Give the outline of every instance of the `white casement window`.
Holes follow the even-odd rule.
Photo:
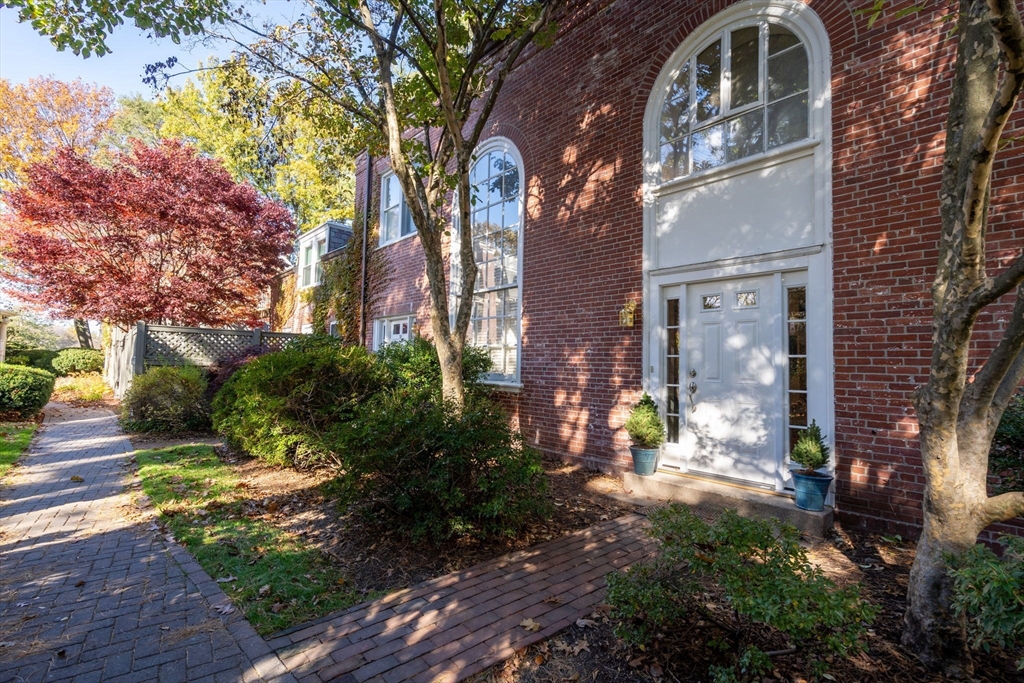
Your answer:
[[[338,323],[335,321],[331,321],[328,326],[328,335],[334,337],[338,337]]]
[[[411,339],[413,334],[414,316],[404,315],[377,319],[374,328],[374,350],[378,350],[385,344],[404,341]]]
[[[380,244],[384,245],[401,239],[414,233],[415,229],[411,217],[402,189],[395,174],[390,173],[383,176],[381,182]]]
[[[468,343],[488,350],[493,367],[487,379],[501,383],[517,383],[519,378],[521,318],[520,296],[521,278],[521,233],[523,217],[523,168],[521,156],[511,141],[504,138],[491,138],[477,151],[470,176],[473,250],[478,270],[470,326],[467,336]],[[457,292],[462,280],[459,256],[459,225],[455,220],[452,241],[452,290]]]
[[[809,138],[809,68],[807,51],[801,40],[790,30],[768,18],[749,23],[730,26],[703,43],[678,69],[671,83],[661,111],[659,159],[662,183]]]

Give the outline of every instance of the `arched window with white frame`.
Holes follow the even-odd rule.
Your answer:
[[[662,107],[659,158],[663,182],[760,154],[791,143],[807,139],[809,135],[809,70],[807,49],[791,29],[770,18],[760,18],[725,28],[708,39],[679,66]]]
[[[521,265],[522,253],[521,236],[524,211],[523,191],[524,181],[522,157],[512,142],[506,138],[494,137],[482,144],[475,154],[470,176],[472,241],[477,270],[470,326],[467,335],[467,344],[487,349],[493,366],[487,378],[491,382],[515,384],[519,381],[521,323]],[[453,221],[451,270],[452,296],[456,304],[461,281],[459,242],[460,227],[456,216]]]

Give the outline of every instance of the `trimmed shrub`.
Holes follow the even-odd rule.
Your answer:
[[[376,354],[379,362],[388,367],[400,385],[417,390],[430,389],[439,393],[441,388],[441,372],[439,358],[435,347],[428,341],[420,337],[415,337],[410,340],[385,344]],[[463,370],[463,378],[467,393],[486,393],[488,388],[480,383],[484,375],[491,370],[492,364],[486,349],[468,346],[464,349]]]
[[[231,377],[246,364],[267,352],[254,346],[250,348],[221,360],[208,368],[208,385],[206,395],[208,400],[211,404],[215,396]]]
[[[102,372],[103,368],[103,354],[100,350],[74,348],[61,350],[51,362],[53,368],[56,374],[63,376],[77,373]]]
[[[339,464],[339,460],[323,441],[323,435],[335,426],[352,418],[358,405],[393,382],[389,373],[362,347],[344,347],[327,337],[321,337],[255,358],[235,372],[216,395],[213,402],[213,423],[216,430],[246,452],[271,464],[306,466]]]
[[[1000,542],[1004,547],[1003,557],[999,557],[985,545],[976,545],[961,556],[951,558],[951,574],[954,584],[954,609],[966,616],[972,647],[988,653],[993,646],[1005,649],[1024,647],[1024,604],[1021,597],[1024,593],[1024,537],[1001,536]],[[1024,652],[1018,652],[1017,668],[1024,672]]]
[[[53,391],[55,379],[53,374],[40,369],[17,365],[0,364],[0,412],[13,412],[24,418],[32,417],[40,411],[50,399]]]
[[[416,540],[429,539],[438,542],[457,536],[514,536],[530,518],[547,513],[547,504],[543,496],[546,486],[539,453],[523,443],[520,433],[510,428],[507,416],[491,401],[479,396],[469,398],[462,415],[440,400],[432,388],[401,387],[383,392],[363,406],[356,419],[334,430],[335,450],[344,454],[345,471],[340,483],[350,498],[373,501],[372,510],[392,528],[403,530]]]
[[[621,620],[616,629],[617,635],[633,645],[646,647],[670,634],[690,638],[699,636],[719,660],[709,668],[708,676],[712,681],[759,680],[772,670],[771,660],[754,639],[778,637],[799,649],[813,675],[821,676],[834,656],[847,656],[864,649],[865,624],[873,619],[877,609],[861,599],[856,587],[839,588],[808,560],[797,530],[786,524],[777,530],[770,521],[740,518],[733,510],[725,510],[713,524],[708,524],[683,505],[675,504],[650,514],[651,533],[661,550],[654,560],[608,576],[608,600],[614,607],[613,616]]]
[[[122,424],[128,432],[168,432],[172,433],[207,430],[210,424],[209,410],[205,395],[207,380],[202,369],[192,366],[166,366],[151,368],[134,379],[122,401]]]
[[[25,355],[28,359],[28,365],[51,372],[56,374],[52,365],[52,361],[58,354],[59,350],[43,349],[18,350],[18,355]]]
[[[29,357],[27,355],[17,354],[7,355],[4,362],[7,364],[23,366],[31,366]]]

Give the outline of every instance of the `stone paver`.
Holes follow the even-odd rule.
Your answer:
[[[12,471],[0,489],[0,681],[40,682],[55,681],[125,683],[188,681],[203,682],[295,681],[293,677],[237,609],[230,615],[220,615],[212,608],[229,604],[227,597],[185,550],[151,530],[130,524],[120,510],[129,501],[123,492],[131,443],[119,432],[114,416],[107,410],[74,408],[51,403],[44,425],[19,468]]]
[[[459,681],[505,659],[518,649],[555,634],[582,616],[589,615],[605,595],[604,575],[651,555],[654,545],[645,535],[646,517],[633,514],[458,572],[274,635],[267,641],[301,683],[329,681],[351,682]],[[533,633],[518,625],[529,617],[542,627]]]

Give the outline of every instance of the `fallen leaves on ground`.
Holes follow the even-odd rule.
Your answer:
[[[528,631],[533,632],[540,630],[541,624],[535,621],[531,618],[528,618],[521,621],[519,625],[524,628]]]

